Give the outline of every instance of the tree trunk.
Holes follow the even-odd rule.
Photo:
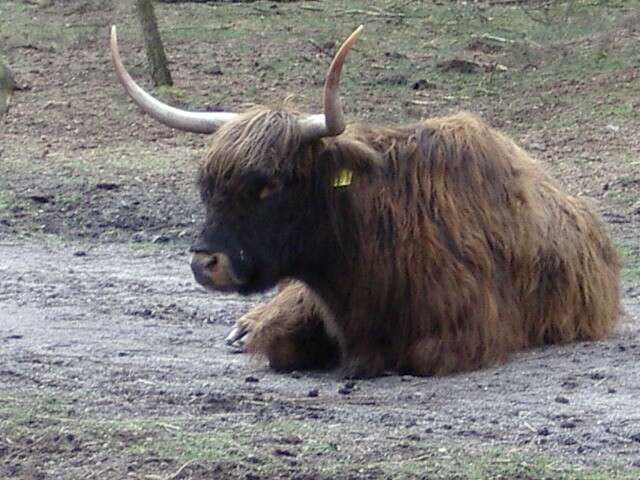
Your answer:
[[[0,60],[0,115],[4,114],[8,111],[9,107],[10,99],[13,91],[15,87],[15,83],[12,76],[11,71],[7,65]]]
[[[159,33],[152,0],[136,0],[136,6],[138,15],[142,28],[146,52],[148,60],[150,73],[155,86],[168,85],[174,85],[167,64],[167,60],[161,38]]]

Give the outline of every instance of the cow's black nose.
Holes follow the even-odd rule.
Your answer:
[[[201,239],[198,239],[191,245],[190,250],[191,253],[206,253],[211,252],[211,248],[207,245],[205,241]]]

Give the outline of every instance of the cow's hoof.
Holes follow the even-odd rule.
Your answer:
[[[244,350],[246,345],[245,344],[246,335],[250,332],[246,326],[247,325],[240,325],[236,324],[232,329],[225,339],[225,343],[229,346],[235,349]]]

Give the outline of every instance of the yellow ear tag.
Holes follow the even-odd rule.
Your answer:
[[[353,173],[351,170],[345,169],[339,169],[336,174],[333,185],[336,188],[349,186],[351,184]]]

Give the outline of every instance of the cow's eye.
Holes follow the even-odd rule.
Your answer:
[[[258,197],[261,200],[265,199],[270,196],[278,190],[277,186],[276,185],[271,183],[267,183],[260,189]]]
[[[264,175],[253,172],[245,175],[243,179],[243,184],[241,188],[245,199],[250,202],[260,201],[269,197],[274,193],[279,190],[279,183],[272,179]]]

